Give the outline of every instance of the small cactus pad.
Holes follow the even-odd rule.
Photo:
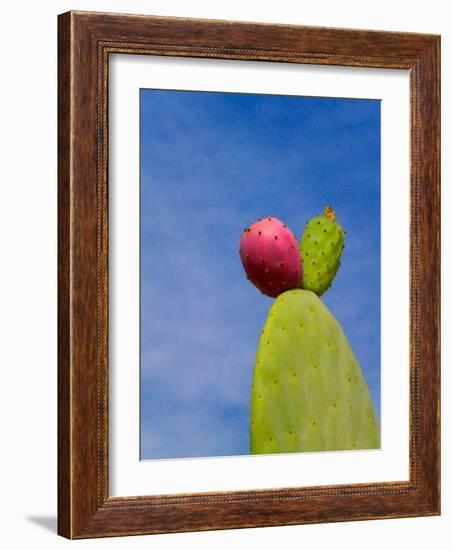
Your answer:
[[[335,214],[332,208],[327,206],[322,215],[315,216],[307,223],[303,234],[299,244],[299,248],[303,263],[304,270],[304,274],[301,287],[307,290],[311,290],[320,296],[330,287],[340,265],[340,261],[344,244],[344,231],[335,219]]]
[[[254,223],[242,233],[240,240],[240,247],[239,252],[242,263],[248,278],[262,293],[274,298],[286,290],[300,287],[303,274],[302,261],[294,234],[286,225],[274,216],[270,216]]]
[[[379,428],[368,388],[359,364],[355,357],[340,325],[314,292],[298,289],[283,293],[273,303],[259,342],[254,369],[254,378],[251,393],[250,434],[250,450],[252,454],[260,454],[365,449],[380,448]]]

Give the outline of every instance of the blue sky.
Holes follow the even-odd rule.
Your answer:
[[[242,230],[257,219],[271,214],[286,222],[299,239],[305,222],[331,204],[347,235],[341,267],[330,289],[321,297],[342,326],[363,369],[378,415],[380,407],[380,101],[366,100],[151,90],[141,91],[141,459],[249,454],[249,397],[257,342],[273,299],[261,295],[246,279],[237,251]]]

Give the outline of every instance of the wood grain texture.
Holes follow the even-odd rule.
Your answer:
[[[58,528],[59,532],[69,534],[71,530],[70,523],[70,515],[66,512],[72,508],[71,497],[71,451],[70,447],[71,429],[70,390],[70,303],[71,299],[69,270],[70,264],[70,225],[71,221],[70,208],[70,130],[71,94],[70,71],[70,32],[61,32],[62,27],[67,26],[70,15],[66,14],[60,17],[59,24],[60,31],[58,35],[58,118],[59,122],[58,129]]]
[[[439,57],[440,37],[410,33],[398,33],[125,15],[70,12],[59,16],[59,101],[58,162],[59,248],[58,387],[59,409],[58,532],[65,537],[76,538],[309,523],[439,514],[440,507],[439,372],[440,258]],[[204,57],[246,60],[410,69],[411,134],[410,311],[410,481],[339,486],[134,497],[108,497],[108,81],[108,58],[111,53]]]

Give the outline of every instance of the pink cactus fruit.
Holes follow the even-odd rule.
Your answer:
[[[254,223],[242,233],[240,240],[240,257],[248,278],[263,294],[275,298],[284,291],[301,287],[303,272],[302,260],[298,250],[297,239],[288,227],[274,216],[265,218]]]

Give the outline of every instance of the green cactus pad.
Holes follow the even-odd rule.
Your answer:
[[[326,207],[324,213],[313,218],[307,223],[303,234],[299,244],[300,253],[302,257],[303,263],[304,274],[301,287],[307,290],[310,290],[320,296],[330,287],[340,265],[340,260],[344,246],[344,231],[335,219],[334,211],[330,207]]]
[[[255,454],[364,449],[380,448],[379,428],[368,388],[359,364],[353,353],[342,328],[316,294],[306,290],[297,289],[282,293],[275,301],[270,310],[259,344],[254,369],[254,377],[251,396],[250,433],[250,453]]]

